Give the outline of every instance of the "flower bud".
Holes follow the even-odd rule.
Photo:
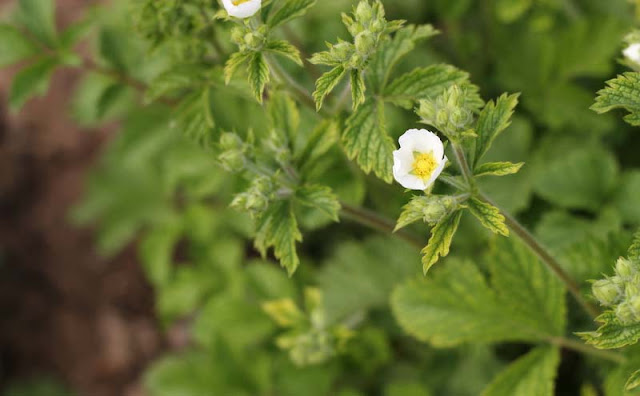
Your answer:
[[[617,260],[615,270],[617,275],[621,277],[629,277],[635,275],[637,271],[634,264],[629,260],[625,258],[621,257]]]
[[[606,306],[610,306],[617,302],[621,296],[621,289],[617,283],[611,278],[607,278],[605,279],[599,280],[593,283],[592,288],[592,292],[595,298],[599,301],[601,305]]]
[[[370,22],[373,17],[373,11],[371,5],[366,1],[361,1],[358,5],[355,12],[355,16],[357,20],[361,23],[366,25]]]
[[[240,45],[244,44],[244,38],[243,29],[237,26],[232,29],[231,34],[231,39],[236,45]]]
[[[331,50],[333,57],[341,61],[346,61],[351,55],[353,47],[351,43],[346,42],[342,41],[344,42],[340,42],[332,47]]]
[[[252,49],[257,49],[263,44],[264,38],[260,34],[256,33],[247,33],[244,37],[244,41],[247,46],[248,47]]]
[[[636,316],[633,310],[632,305],[628,302],[624,302],[619,304],[615,312],[616,316],[621,323],[626,324],[632,323],[636,320]]]
[[[447,215],[451,212],[455,205],[455,201],[452,197],[446,196],[432,196],[431,198],[423,210],[424,220],[427,224],[433,225],[439,222]]]
[[[363,32],[357,35],[355,39],[355,44],[356,50],[359,54],[366,55],[370,53],[374,50],[375,43],[375,39],[372,33],[367,31],[363,31]]]
[[[234,133],[225,132],[221,136],[220,141],[220,145],[223,150],[237,150],[241,149],[243,144],[241,139]]]
[[[241,170],[245,167],[246,160],[243,152],[238,150],[228,150],[219,155],[218,159],[225,170],[232,172],[236,172]]]
[[[635,296],[628,301],[629,306],[633,314],[634,319],[634,323],[640,321],[640,296]]]
[[[375,34],[380,33],[385,29],[385,26],[386,24],[384,20],[377,20],[373,22],[370,27],[370,31]]]

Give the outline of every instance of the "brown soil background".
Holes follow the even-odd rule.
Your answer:
[[[68,211],[81,197],[86,176],[99,157],[101,151],[117,129],[112,126],[101,130],[83,130],[77,127],[69,115],[70,97],[80,73],[76,70],[63,69],[55,74],[48,95],[31,101],[17,114],[9,114],[6,103],[9,83],[17,68],[0,71],[0,312],[3,322],[0,328],[0,390],[10,381],[43,373],[53,375],[63,380],[79,395],[100,396],[122,395],[129,396],[144,395],[139,380],[142,369],[163,350],[164,340],[157,328],[153,312],[153,294],[138,265],[133,246],[115,258],[107,260],[96,255],[92,230],[76,228],[68,222]],[[59,27],[80,18],[88,2],[79,0],[56,0]],[[14,0],[0,0],[0,13]]]

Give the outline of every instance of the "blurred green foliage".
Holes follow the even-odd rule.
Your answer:
[[[181,321],[188,322],[189,346],[159,359],[144,373],[144,384],[151,395],[461,395],[524,395],[587,394],[593,388],[609,396],[622,395],[626,378],[640,366],[638,348],[626,349],[627,363],[618,366],[601,359],[566,356],[552,340],[594,326],[565,301],[565,289],[518,242],[491,235],[468,215],[462,216],[449,258],[424,281],[417,249],[393,237],[368,230],[346,218],[336,225],[337,204],[362,205],[396,219],[410,196],[388,182],[395,139],[418,122],[410,111],[421,99],[434,98],[452,84],[477,83],[484,99],[519,91],[520,104],[508,127],[508,116],[494,128],[501,131],[482,161],[526,162],[520,173],[499,178],[483,178],[479,184],[504,209],[520,216],[582,287],[609,270],[631,241],[632,230],[640,226],[640,135],[616,113],[599,114],[589,109],[605,81],[628,69],[618,62],[623,38],[637,23],[632,2],[625,0],[432,0],[384,1],[387,22],[406,18],[411,25],[430,24],[441,33],[425,42],[436,31],[405,26],[389,41],[365,43],[341,24],[339,13],[349,12],[356,1],[265,1],[261,14],[268,21],[285,18],[256,39],[250,26],[230,22],[216,2],[196,0],[157,0],[113,1],[89,11],[86,20],[57,32],[51,0],[19,0],[0,26],[0,66],[21,62],[25,66],[14,78],[8,101],[15,110],[29,98],[45,92],[55,67],[78,67],[87,71],[74,93],[71,113],[80,125],[92,127],[116,119],[121,127],[89,179],[85,198],[70,214],[75,223],[99,225],[96,241],[100,253],[111,256],[130,243],[138,243],[139,259],[156,294],[156,313],[164,330]],[[333,120],[319,120],[312,109],[270,91],[285,91],[283,81],[269,81],[266,50],[296,61],[326,49],[325,43],[350,38],[349,52],[402,49],[390,63],[383,55],[371,61],[383,74],[366,74],[363,60],[331,58],[329,64],[340,71],[323,89],[321,97],[337,89],[325,108],[341,104],[339,80],[350,66],[355,114],[341,113]],[[322,71],[306,63],[303,69],[288,61],[278,65],[310,93]],[[623,107],[635,125],[636,96],[622,103],[605,88],[593,110],[601,112]],[[285,202],[289,224],[277,223],[254,209]],[[225,85],[223,68],[236,49],[239,29],[243,29],[235,79]],[[272,181],[290,177],[291,190],[269,189],[258,182],[262,176]],[[515,105],[515,96],[498,99],[497,111],[508,115]],[[241,143],[229,151],[217,143],[224,131]],[[89,41],[91,56],[85,58],[72,51],[80,40]],[[407,231],[427,241],[424,226],[408,225]],[[273,170],[268,174],[244,172],[248,163]],[[306,186],[330,186],[330,194],[311,194]],[[245,199],[234,210],[228,206],[242,192]],[[309,308],[309,289],[322,296]],[[483,101],[471,90],[476,113]],[[278,257],[292,274],[289,278],[274,259]],[[434,193],[449,193],[448,186],[436,186]],[[268,43],[294,43],[293,49]],[[396,79],[387,84],[392,65]],[[608,86],[629,82],[620,77]],[[258,235],[257,250],[249,241]],[[276,255],[264,254],[273,245]],[[414,90],[418,81],[426,88]]]

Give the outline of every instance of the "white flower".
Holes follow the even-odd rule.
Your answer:
[[[635,43],[630,45],[625,49],[623,50],[623,54],[626,58],[635,63],[640,64],[640,43]]]
[[[410,129],[403,134],[399,139],[400,148],[393,152],[394,160],[393,172],[395,180],[406,188],[416,190],[424,190],[431,186],[436,179],[440,174],[446,165],[447,159],[444,155],[444,148],[441,140],[436,134],[424,129]]]
[[[262,0],[222,0],[224,6],[228,14],[231,16],[239,18],[247,18],[252,16],[261,8],[261,4]]]

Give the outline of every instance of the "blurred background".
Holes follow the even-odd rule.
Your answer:
[[[19,112],[9,110],[9,86],[22,64],[0,69],[0,313],[0,386],[10,395],[150,395],[143,376],[157,359],[192,346],[190,308],[167,307],[166,300],[180,297],[162,297],[141,262],[139,231],[149,223],[146,217],[127,224],[115,220],[116,205],[96,204],[107,199],[99,186],[126,201],[152,206],[140,197],[156,194],[152,188],[138,196],[124,193],[141,180],[154,180],[147,174],[171,144],[171,139],[145,145],[142,137],[122,138],[133,118],[124,109],[131,108],[132,91],[119,96],[98,117],[82,106],[90,101],[93,87],[80,67],[57,68],[46,94],[29,101]],[[407,19],[412,23],[433,23],[443,34],[414,51],[404,68],[444,61],[470,72],[472,81],[480,86],[483,98],[493,98],[505,91],[523,93],[511,132],[499,141],[490,156],[501,160],[528,161],[525,170],[510,181],[490,181],[486,187],[504,207],[521,215],[558,254],[569,254],[586,241],[617,239],[620,245],[640,222],[640,134],[620,120],[621,114],[598,115],[588,109],[603,82],[628,68],[618,63],[624,35],[636,25],[636,3],[626,0],[411,0],[385,3],[390,19]],[[379,314],[378,322],[395,329],[388,340],[372,330],[369,341],[342,366],[358,373],[358,386],[365,390],[379,389],[375,372],[401,367],[406,378],[421,377],[410,369],[416,362],[433,369],[430,359],[449,353],[411,351],[418,344],[398,335],[388,313]],[[472,395],[502,366],[479,350],[456,353],[446,370],[427,381],[442,394]],[[323,49],[323,43],[345,35],[338,16],[355,2],[344,0],[321,1],[305,21],[296,21],[291,28],[308,54]],[[74,0],[55,0],[56,24],[60,30],[87,17],[103,14],[97,30],[129,12],[131,4]],[[305,236],[304,253],[314,265],[329,260],[341,239],[370,238],[372,234],[348,222],[341,232],[338,225]],[[407,197],[372,179],[357,174],[352,198],[393,216]],[[455,246],[460,254],[474,254],[488,237],[477,237],[478,227],[464,223]],[[139,26],[118,37],[116,50],[127,54],[126,67],[136,67],[136,55],[128,56],[137,43]],[[231,128],[239,122],[251,124],[242,117],[247,108],[215,108],[221,128]],[[81,54],[109,58],[109,50],[91,43],[100,35],[94,33],[76,47]],[[394,109],[388,117],[398,126],[395,136],[414,122],[412,114]],[[599,263],[571,270],[583,279],[603,273],[608,264]],[[0,18],[10,20],[16,4],[13,0],[0,0]],[[458,384],[471,363],[491,362],[469,376],[468,387]],[[616,257],[624,247],[607,242],[602,262]],[[562,367],[566,389],[573,389],[571,358]],[[235,235],[248,235],[246,219],[238,222],[232,213],[229,221],[236,225]],[[124,158],[143,158],[131,168],[145,170],[140,175],[120,165]],[[567,170],[565,158],[603,172],[583,172],[580,164]],[[173,254],[181,262],[186,249],[179,245]],[[150,78],[154,71],[137,71],[141,79]],[[325,377],[309,373],[308,384]],[[364,360],[374,367],[355,370]],[[146,121],[138,119],[138,130],[143,130]],[[252,250],[246,240],[239,250]],[[301,279],[315,279],[308,270]],[[255,260],[255,250],[245,255]]]

